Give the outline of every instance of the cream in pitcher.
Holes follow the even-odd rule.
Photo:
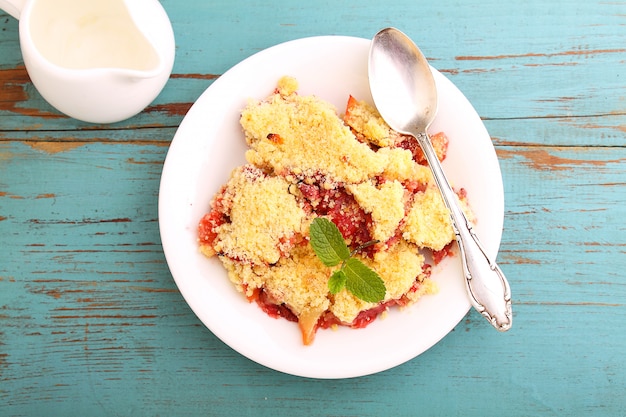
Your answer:
[[[25,64],[30,77],[37,89],[48,102],[63,113],[80,120],[97,123],[110,123],[126,119],[138,113],[154,100],[166,83],[172,70],[174,58],[174,36],[170,22],[158,0],[0,0],[0,6],[20,21],[20,43]]]

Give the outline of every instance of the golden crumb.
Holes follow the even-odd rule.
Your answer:
[[[293,77],[287,76],[283,76],[278,80],[277,87],[277,91],[280,95],[285,96],[295,94],[298,89],[298,81]]]
[[[323,265],[308,245],[295,248],[290,257],[283,257],[274,265],[256,265],[240,262],[227,258],[223,259],[231,279],[241,291],[246,291],[246,295],[251,296],[254,290],[262,288],[266,291],[268,296],[277,304],[285,304],[298,316],[309,310],[318,310],[325,311],[329,305],[327,281],[330,275],[329,269]]]
[[[385,283],[387,292],[385,301],[398,299],[410,289],[415,282],[417,277],[423,274],[424,257],[419,252],[415,246],[404,241],[400,241],[399,243],[388,250],[377,252],[374,256],[373,262],[369,261],[368,265],[373,269],[377,271]]]
[[[358,141],[350,129],[339,118],[336,110],[332,105],[313,96],[301,96],[297,94],[283,95],[277,93],[262,101],[249,103],[242,113],[241,120],[250,149],[245,153],[249,163],[275,172],[280,175],[294,172],[299,175],[312,176],[322,172],[339,182],[356,183],[364,181],[370,177],[382,173],[388,161],[387,157],[378,154],[365,144]],[[271,135],[278,135],[282,140],[278,143],[267,138]]]
[[[449,210],[445,205],[441,196],[436,186],[432,185],[427,188],[425,192],[417,193],[414,198],[413,204],[407,216],[403,231],[403,236],[407,241],[412,242],[422,248],[428,248],[438,252],[454,239],[454,233],[451,222]]]
[[[436,282],[432,280],[428,279],[423,279],[415,291],[409,291],[405,296],[411,304],[412,303],[417,302],[420,298],[426,295],[433,295],[438,293],[439,289]]]
[[[417,277],[423,274],[422,266],[425,258],[413,246],[405,242],[396,245],[389,250],[378,252],[374,255],[374,260],[361,258],[369,267],[378,272],[385,284],[387,290],[384,301],[398,299],[404,294],[408,292],[414,284]],[[345,323],[351,323],[361,311],[374,307],[375,304],[365,302],[359,299],[344,289],[336,295],[334,302],[330,309],[336,317]]]
[[[364,139],[377,146],[382,147],[387,147],[393,144],[399,135],[388,126],[375,108],[364,101],[355,99],[351,97],[348,104],[346,113],[344,118],[346,123],[361,134]]]
[[[390,180],[397,180],[402,182],[407,181],[411,181],[426,184],[432,181],[432,173],[428,167],[418,164],[412,159],[412,155],[410,151],[400,148],[382,148],[378,150],[378,154],[387,156],[387,163],[384,172],[384,177]]]
[[[287,239],[302,231],[302,224],[305,214],[297,202],[294,196],[288,192],[288,183],[281,177],[268,177],[256,168],[245,166],[236,169],[226,186],[222,204],[230,207],[230,222],[222,224],[219,228],[219,236],[214,245],[215,252],[222,253],[231,257],[256,263],[276,263],[280,258],[279,244],[281,239]]]
[[[397,181],[392,181],[386,182],[377,187],[371,181],[358,184],[348,185],[347,190],[354,196],[356,200],[366,213],[371,213],[374,226],[372,232],[372,238],[381,242],[385,242],[394,235],[405,214],[404,211],[405,190],[401,183]]]

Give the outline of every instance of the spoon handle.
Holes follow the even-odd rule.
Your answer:
[[[510,287],[506,278],[496,262],[489,258],[479,240],[465,214],[461,209],[458,203],[458,197],[450,185],[434,150],[430,139],[426,133],[421,133],[416,136],[428,162],[445,204],[450,211],[452,223],[462,260],[466,286],[473,307],[480,313],[499,331],[506,331],[512,326],[512,312]]]

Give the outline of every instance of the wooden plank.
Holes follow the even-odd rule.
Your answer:
[[[392,23],[403,29],[420,44],[435,66],[451,78],[473,103],[481,116],[491,119],[558,117],[599,117],[605,115],[624,115],[623,99],[626,87],[620,78],[620,63],[626,59],[626,48],[622,45],[626,29],[622,22],[624,7],[622,3],[565,1],[553,3],[549,8],[542,2],[528,2],[513,13],[508,5],[492,1],[478,9],[469,2],[442,9],[441,3],[416,6],[409,2],[397,2],[387,12],[399,18]],[[213,79],[244,58],[274,44],[301,37],[323,34],[339,34],[369,38],[387,22],[380,22],[378,7],[347,3],[342,7],[340,31],[333,19],[321,19],[314,25],[307,24],[320,10],[314,3],[296,9],[272,10],[263,3],[229,2],[216,7],[212,4],[202,5],[192,2],[163,2],[171,16],[177,36],[177,59],[172,78],[162,93],[144,113],[116,126],[176,126],[189,107]],[[21,55],[16,53],[17,23],[11,19],[2,19],[0,34],[0,56],[6,57],[0,64],[0,89],[20,97],[18,107],[11,101],[0,107],[0,124],[5,130],[64,129],[74,124],[46,104],[29,83],[21,62]],[[240,20],[238,11],[243,8],[256,15],[258,19]],[[234,31],[239,36],[219,36]],[[78,124],[79,128],[94,128],[88,124]],[[190,19],[200,15],[203,19]]]
[[[339,415],[411,415],[416,408],[427,414],[454,415],[495,414],[505,402],[510,416],[546,413],[603,415],[624,405],[614,388],[626,384],[622,354],[624,335],[614,332],[626,318],[626,292],[619,269],[626,245],[622,226],[624,193],[624,148],[579,149],[546,147],[498,146],[498,152],[505,175],[507,206],[501,261],[514,287],[516,327],[506,335],[494,333],[473,311],[444,341],[417,359],[385,373],[355,380],[331,381],[305,380],[272,372],[239,356],[204,329],[185,304],[170,277],[159,244],[156,203],[160,166],[167,148],[156,144],[90,143],[50,153],[28,143],[1,143],[0,188],[0,247],[6,248],[0,256],[0,312],[1,380],[12,389],[0,388],[5,410],[10,415],[36,414],[44,409],[54,413],[113,414],[128,410],[154,415],[165,409],[196,416],[200,410],[235,416],[252,409],[255,415],[279,415],[294,411],[315,415],[322,400],[328,413]],[[444,396],[449,400],[432,402],[436,396]],[[492,401],[496,391],[500,401]]]

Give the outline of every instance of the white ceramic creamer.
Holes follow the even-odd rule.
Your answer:
[[[155,99],[168,81],[174,63],[175,45],[172,27],[165,11],[158,0],[0,0],[0,7],[19,20],[20,44],[25,65],[32,82],[43,97],[58,110],[76,119],[96,123],[112,123],[126,119],[140,112]]]

